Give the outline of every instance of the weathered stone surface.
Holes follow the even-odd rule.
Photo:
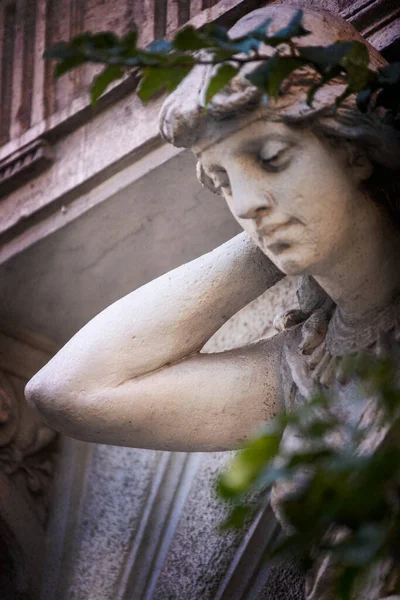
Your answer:
[[[122,216],[114,221],[116,208],[95,214],[94,206],[102,192],[101,186],[127,162],[131,162],[131,154],[153,142],[156,104],[143,110],[135,103],[133,116],[131,99],[126,99],[66,139],[59,126],[64,122],[70,123],[64,132],[77,126],[70,118],[87,106],[87,99],[77,98],[65,109],[44,122],[38,94],[33,94],[32,124],[37,126],[25,134],[24,143],[33,140],[48,128],[57,131],[57,163],[49,174],[43,175],[4,202],[2,226],[25,234],[3,247],[2,282],[15,293],[4,296],[7,308],[3,316],[13,331],[18,327],[43,331],[59,345],[95,312],[114,299],[164,271],[207,250],[235,233],[234,224],[230,230],[224,216],[220,239],[218,230],[199,232],[206,242],[195,241],[195,227],[201,220],[201,208],[213,206],[203,190],[197,196],[202,202],[192,206],[193,227],[186,233],[179,251],[175,247],[173,218],[169,222],[169,236],[164,233],[156,218],[155,228],[160,247],[171,249],[171,254],[164,252],[156,266],[144,261],[140,250],[149,250],[144,237],[155,233],[146,229],[141,233],[124,224]],[[134,598],[137,590],[151,598],[154,588],[164,598],[185,600],[184,596],[173,594],[215,593],[216,583],[223,585],[224,571],[232,564],[239,538],[231,539],[224,559],[224,542],[212,526],[224,511],[216,502],[210,487],[220,464],[225,460],[224,455],[206,455],[198,461],[169,463],[164,472],[175,477],[180,465],[186,477],[176,496],[182,504],[171,511],[171,486],[161,484],[145,536],[140,537],[136,511],[143,516],[155,487],[154,480],[162,471],[151,453],[137,461],[135,451],[101,446],[95,449],[82,487],[67,489],[75,495],[82,494],[81,502],[76,497],[65,534],[64,553],[58,556],[59,587],[45,598],[68,598],[71,589],[77,600],[96,599]],[[244,309],[222,328],[206,347],[209,352],[245,344],[270,332],[276,306],[289,309],[294,301],[294,283],[286,280]],[[393,19],[386,20],[377,2],[368,3],[365,11],[362,3],[327,1],[313,3],[334,10],[342,10],[369,32],[370,38],[379,49],[394,44],[397,37]],[[268,585],[259,597],[265,600],[301,598],[296,568],[286,568],[268,573]],[[223,0],[194,19],[197,25],[227,12],[227,18],[244,12],[240,2]],[[195,15],[205,4],[196,0],[167,7],[166,16],[169,30],[173,29],[180,14]],[[85,81],[66,79],[58,92],[63,103]],[[7,259],[46,236],[49,243],[33,249],[30,259],[23,255],[14,263]],[[139,264],[140,274],[123,260],[130,255],[130,234],[135,238],[135,258]],[[64,25],[77,34],[81,17],[75,11],[79,3],[74,2],[71,21],[64,19]],[[77,264],[84,263],[81,274],[69,269],[67,254],[72,252]],[[136,547],[146,559],[157,558],[148,571],[134,554]],[[92,247],[84,248],[76,242],[83,232],[94,241]],[[91,2],[86,22],[96,27],[98,20]],[[70,232],[55,239],[51,233],[72,222]],[[87,210],[93,228],[86,229],[78,215]],[[38,68],[33,81],[38,91],[43,84],[43,74]],[[49,556],[57,548],[55,527],[49,540]],[[150,12],[145,35],[152,35],[154,23]],[[18,323],[28,297],[32,316],[27,313]],[[11,142],[0,154],[4,156],[19,146]],[[162,191],[172,181],[161,178],[156,183]],[[115,226],[121,235],[105,240]],[[64,506],[61,501],[64,478],[55,507]],[[43,49],[38,35],[35,48],[39,56]],[[142,571],[149,580],[136,579],[135,571]],[[45,28],[38,18],[36,25],[43,36]],[[28,228],[29,220],[35,214],[36,226]],[[41,229],[37,225],[44,215],[48,220]],[[179,173],[179,158],[170,168]],[[167,531],[161,525],[162,515],[166,515]],[[154,548],[154,540],[162,542],[162,550]],[[39,0],[38,16],[43,9],[45,0]],[[63,18],[57,10],[52,14],[55,20]],[[137,472],[131,473],[131,460],[136,464]],[[203,478],[191,483],[197,471]],[[22,79],[20,67],[14,80]],[[137,2],[131,10],[143,10]],[[79,451],[73,460],[84,459]],[[56,254],[62,249],[65,261]],[[197,536],[197,519],[202,526]],[[158,575],[166,588],[157,584]],[[127,199],[120,194],[117,200],[123,202]]]
[[[90,463],[88,467],[88,477],[82,501],[82,508],[77,525],[72,552],[68,587],[65,591],[65,597],[74,600],[89,599],[107,600],[115,597],[124,563],[139,533],[146,511],[160,458],[160,453],[121,448],[112,448],[100,445],[93,448]]]
[[[216,477],[229,458],[227,454],[207,454],[202,457],[200,466],[182,512],[175,536],[172,542],[153,594],[153,600],[168,600],[182,598],[196,598],[210,600],[214,597],[233,558],[241,535],[219,533],[218,528],[227,513],[227,508],[216,497],[214,488]]]

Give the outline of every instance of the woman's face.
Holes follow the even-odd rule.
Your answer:
[[[359,188],[361,179],[358,168],[349,168],[347,152],[343,149],[333,148],[326,140],[316,137],[310,130],[263,121],[258,121],[244,127],[228,137],[197,154],[206,173],[221,190],[233,215],[269,258],[286,274],[301,274],[324,275],[327,269],[334,265],[350,247],[366,201]]]

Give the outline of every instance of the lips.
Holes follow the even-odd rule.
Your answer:
[[[269,237],[278,232],[292,225],[299,224],[301,223],[297,218],[293,217],[288,220],[284,222],[280,223],[275,223],[267,224],[257,229],[257,233],[260,238],[265,236]]]
[[[275,223],[265,224],[263,227],[257,228],[257,233],[260,245],[276,255],[283,253],[287,249],[291,248],[293,244],[293,240],[289,230],[290,226],[302,224],[297,218],[293,217],[286,221],[279,223]],[[283,231],[285,235],[281,235]]]

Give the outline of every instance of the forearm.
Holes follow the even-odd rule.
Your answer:
[[[200,350],[205,343],[222,324],[241,308],[281,278],[281,274],[255,246],[245,234],[241,234],[215,250],[154,280],[113,304],[88,323],[54,358],[36,378],[36,382],[45,380],[62,382],[69,390],[73,388],[79,390],[104,386],[119,385],[125,381],[150,372]]]

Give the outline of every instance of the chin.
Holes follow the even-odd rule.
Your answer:
[[[275,265],[284,273],[287,275],[295,276],[308,274],[307,268],[302,265],[300,265],[297,261],[293,260],[286,261],[274,261]]]
[[[271,250],[264,251],[270,259],[281,271],[287,275],[291,275],[295,276],[300,275],[308,275],[312,273],[313,267],[317,264],[315,253],[308,247],[300,246],[296,244],[276,253],[269,251]]]
[[[301,257],[297,256],[295,252],[289,253],[288,251],[287,256],[281,255],[277,256],[272,253],[268,252],[267,255],[270,259],[281,271],[287,275],[303,275],[309,273],[310,266],[309,261],[302,260]]]

